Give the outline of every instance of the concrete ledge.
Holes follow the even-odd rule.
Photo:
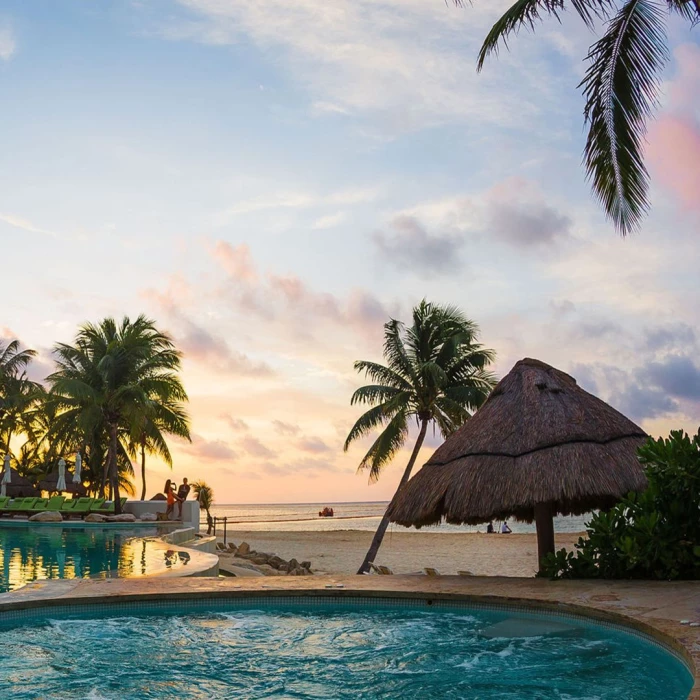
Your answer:
[[[0,597],[0,611],[25,610],[74,604],[99,605],[138,601],[236,598],[243,597],[329,596],[424,600],[428,604],[433,600],[464,601],[486,604],[524,606],[537,610],[547,610],[617,624],[648,635],[675,651],[685,660],[695,677],[695,683],[689,699],[700,700],[700,628],[680,624],[681,620],[700,621],[700,582],[589,581],[550,581],[534,579],[442,576],[398,576],[318,576],[287,578],[174,578],[156,577],[99,581],[85,579],[36,583]]]

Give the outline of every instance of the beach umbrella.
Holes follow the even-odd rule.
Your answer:
[[[61,492],[84,495],[86,494],[86,490],[82,483],[76,483],[68,471],[66,474],[65,479],[65,489],[59,489],[58,485],[59,475],[57,471],[56,472],[52,472],[45,476],[38,484],[40,490],[52,493]]]
[[[80,452],[77,452],[75,460],[75,466],[74,470],[73,479],[72,478],[73,483],[80,484],[82,480],[81,478],[81,474],[82,458]]]
[[[58,478],[56,488],[57,491],[61,492],[65,491],[67,487],[66,482],[65,474],[66,464],[63,458],[60,458],[58,464]]]
[[[7,494],[7,484],[11,483],[11,459],[9,454],[6,454],[4,459],[3,474],[1,483],[0,488],[0,493],[4,498]]]
[[[537,360],[524,358],[498,384],[482,407],[440,446],[422,469],[397,492],[387,511],[390,521],[403,525],[421,527],[445,520],[452,524],[475,524],[514,517],[519,520],[536,523],[539,561],[554,548],[553,517],[558,514],[579,515],[598,509],[609,508],[630,491],[640,491],[646,488],[646,478],[637,456],[637,448],[648,438],[642,429],[606,403],[579,387],[573,377]]]

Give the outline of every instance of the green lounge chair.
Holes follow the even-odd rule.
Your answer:
[[[10,497],[6,496],[0,496],[0,511],[3,511],[9,503],[10,501]]]
[[[73,499],[69,500],[65,500],[61,507],[60,512],[64,513],[68,513],[72,511],[77,503],[77,499]]]
[[[24,514],[29,512],[30,510],[39,499],[35,497],[27,497],[15,499],[8,505],[7,512],[14,514],[19,513]]]
[[[36,501],[32,507],[28,512],[32,514],[40,512],[44,512],[47,508],[48,503],[48,499],[41,498]]]
[[[54,496],[49,499],[39,499],[34,505],[31,510],[32,513],[51,511],[57,512],[61,510],[62,505],[66,498],[62,496]]]
[[[91,510],[91,512],[96,513],[103,515],[111,515],[115,513],[115,502],[110,502],[109,506]],[[120,499],[122,510],[124,506],[127,501],[127,497],[123,497]]]
[[[90,513],[93,513],[97,511],[101,508],[102,508],[104,503],[105,503],[105,499],[103,498],[96,498],[90,508]]]
[[[76,514],[79,518],[80,517],[89,513],[92,504],[94,499],[90,497],[84,497],[77,499],[75,506],[71,510],[67,511],[67,515],[69,518]]]

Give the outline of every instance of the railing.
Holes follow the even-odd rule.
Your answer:
[[[223,523],[223,543],[226,544],[227,542],[227,516],[221,517],[213,516],[213,535],[216,536],[217,534],[217,523]]]

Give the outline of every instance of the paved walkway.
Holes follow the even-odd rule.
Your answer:
[[[134,579],[40,581],[8,594],[0,595],[0,611],[58,605],[115,602],[116,598],[132,600],[155,600],[212,597],[235,597],[249,595],[278,596],[290,593],[297,595],[329,595],[342,596],[358,594],[373,597],[410,598],[452,600],[467,599],[487,603],[514,603],[590,616],[627,625],[656,637],[679,652],[694,671],[696,680],[690,699],[700,700],[700,627],[680,622],[700,623],[700,582],[594,581],[551,581],[536,579],[442,576],[397,576],[320,576],[298,577]]]

